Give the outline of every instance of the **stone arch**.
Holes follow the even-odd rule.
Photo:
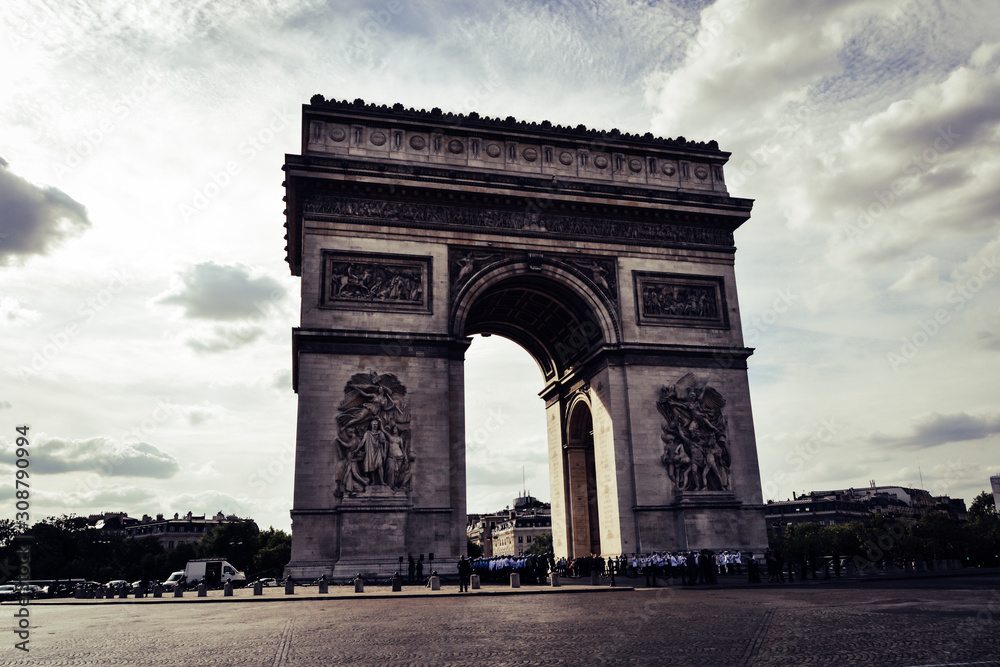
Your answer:
[[[528,351],[538,364],[547,382],[557,379],[579,362],[601,349],[604,345],[617,343],[620,335],[616,314],[603,297],[580,277],[566,268],[545,260],[534,262],[530,260],[509,260],[479,272],[454,295],[450,316],[451,334],[457,337],[479,334],[497,334],[512,340]]]

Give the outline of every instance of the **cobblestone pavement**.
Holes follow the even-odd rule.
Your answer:
[[[604,588],[584,593],[533,594],[530,587],[511,595],[329,598],[321,600],[270,596],[271,603],[248,597],[229,603],[158,603],[30,604],[30,653],[15,650],[13,632],[0,648],[0,665],[238,665],[242,667],[296,665],[759,665],[1000,666],[1000,575],[941,579],[719,589],[643,589],[618,591]],[[19,607],[4,603],[0,610],[9,619]]]

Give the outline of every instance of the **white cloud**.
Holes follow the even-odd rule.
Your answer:
[[[159,478],[169,478],[179,471],[179,465],[176,459],[153,445],[143,442],[124,443],[105,437],[95,437],[84,439],[71,439],[39,435],[33,443],[32,464],[35,470],[42,474],[54,474],[74,472],[95,472],[105,476],[133,476]]]
[[[274,279],[267,276],[252,277],[248,267],[240,265],[220,265],[213,262],[203,262],[181,272],[179,279],[180,285],[156,300],[159,304],[181,306],[187,318],[230,321],[250,317],[261,311],[268,311],[283,300],[286,294],[284,287]]]
[[[900,279],[887,288],[891,291],[907,291],[918,287],[937,284],[939,282],[938,269],[941,259],[927,255],[920,259],[907,264],[905,273]]]

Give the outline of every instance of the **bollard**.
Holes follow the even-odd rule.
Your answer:
[[[596,586],[600,585],[599,575],[596,570],[591,570],[590,575],[590,582],[592,586]],[[655,586],[655,581],[654,584]]]
[[[153,589],[153,598],[162,598],[163,590],[162,586],[157,583]]]
[[[123,586],[122,586],[119,591],[118,595],[119,599],[127,599],[128,597],[128,593],[127,589]],[[112,594],[113,596],[113,591]]]
[[[549,575],[549,582],[551,587],[560,587],[561,585],[559,574],[554,572]]]
[[[364,593],[364,581],[360,572],[354,580],[354,587],[355,593]]]
[[[229,597],[233,596],[233,587],[231,581],[227,581],[224,587],[224,597]]]
[[[207,585],[203,582],[198,585],[197,590],[197,597],[207,597]]]
[[[255,581],[253,587],[253,595],[258,596],[263,595],[263,584],[259,581]]]
[[[290,595],[294,594],[295,585],[293,580],[289,577],[285,582],[285,594]]]
[[[183,597],[184,590],[182,585],[176,585],[173,589],[173,597],[178,598]]]
[[[401,584],[401,580],[399,576],[394,576],[391,578],[392,592],[401,592],[402,589]]]
[[[470,585],[471,589],[475,590],[479,590],[481,588],[480,579],[480,575],[476,574],[472,574],[470,578]]]
[[[144,588],[140,586],[140,587],[136,588],[134,592],[134,595],[135,599],[141,599],[145,597],[145,592]]]
[[[432,575],[429,580],[429,586],[432,591],[437,591],[441,589],[441,582],[440,577],[436,575]]]
[[[520,588],[520,578],[519,573],[511,573],[510,578],[510,588]]]
[[[329,584],[327,580],[321,580],[318,585],[318,594],[328,594],[328,590]]]
[[[75,588],[73,593],[73,597],[76,599],[83,599],[84,595],[84,593],[83,589],[79,588]]]

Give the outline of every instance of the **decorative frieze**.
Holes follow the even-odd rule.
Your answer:
[[[681,274],[641,272],[635,271],[633,277],[638,323],[645,325],[694,326],[716,328],[729,328],[726,305],[724,280],[720,277],[706,277]]]
[[[383,310],[431,313],[430,288],[431,258],[401,255],[323,251],[323,287],[320,307],[359,310]]]
[[[303,211],[305,216],[318,219],[326,216],[343,219],[368,220],[405,227],[424,226],[433,228],[448,227],[462,227],[472,230],[532,232],[542,234],[552,233],[575,237],[648,243],[664,245],[683,244],[733,248],[732,233],[718,228],[571,216],[516,210],[517,211],[341,197],[330,195],[312,195],[305,200]]]
[[[618,299],[616,260],[607,257],[572,255],[557,253],[545,253],[539,256],[534,256],[522,251],[485,251],[469,247],[449,247],[449,276],[452,296],[456,295],[476,274],[501,262],[520,259],[525,259],[531,264],[540,268],[542,261],[563,269],[580,277],[617,309]]]

